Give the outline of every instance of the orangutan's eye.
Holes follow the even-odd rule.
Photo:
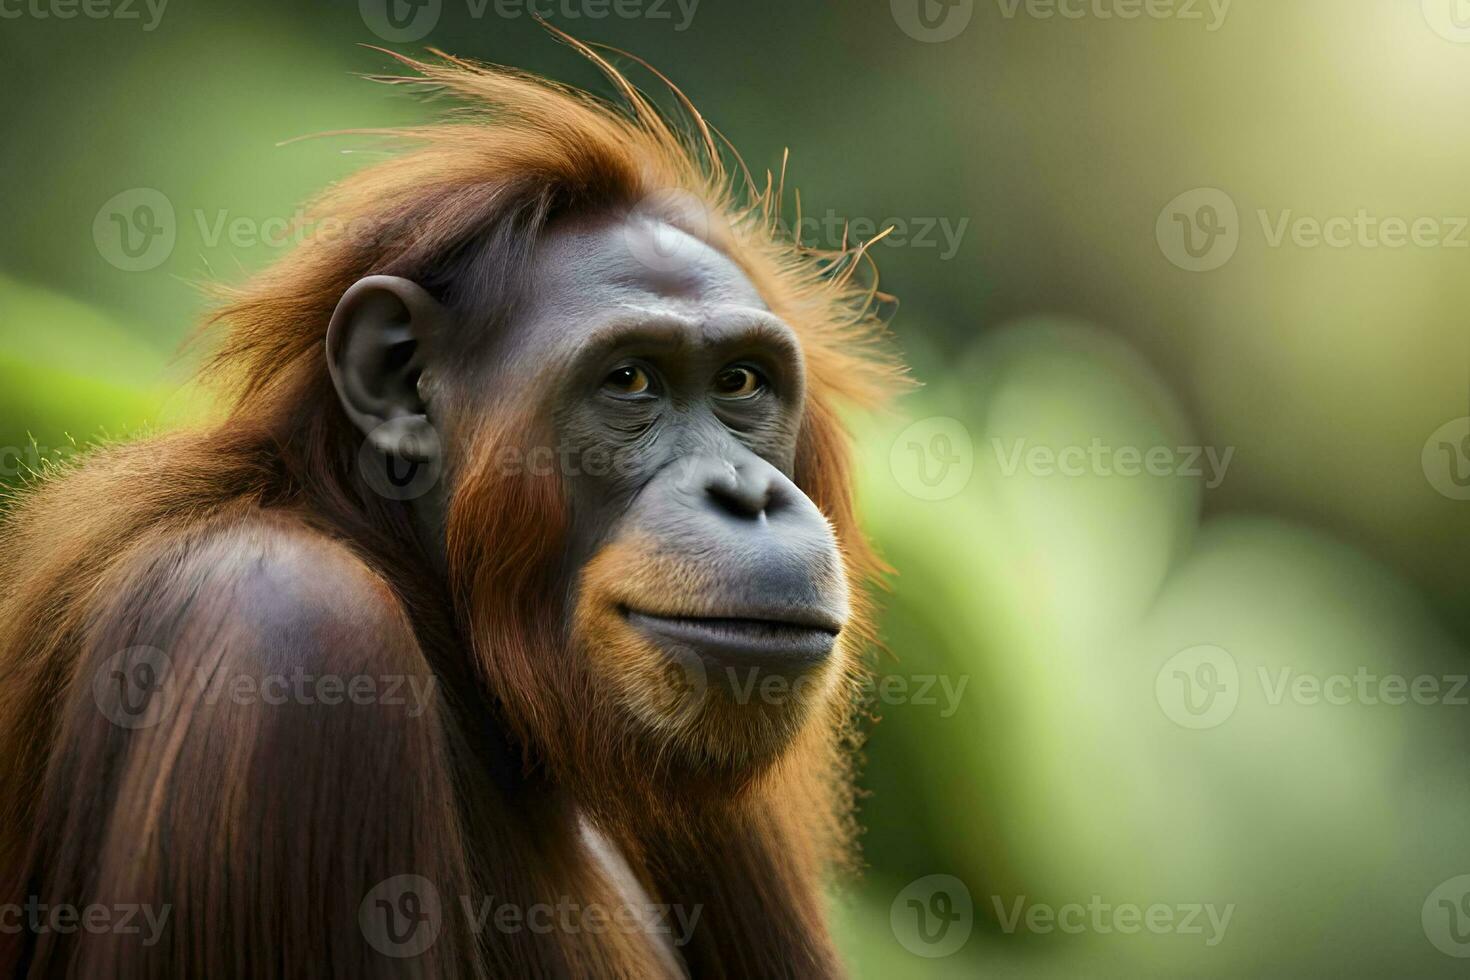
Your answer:
[[[651,388],[651,380],[647,371],[638,365],[624,365],[610,372],[603,382],[603,390],[618,397],[632,397],[648,393]]]
[[[752,368],[740,364],[726,368],[716,375],[714,383],[715,396],[724,399],[744,399],[754,396],[765,389],[766,383],[762,375]]]

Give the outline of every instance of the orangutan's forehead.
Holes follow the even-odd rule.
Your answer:
[[[633,216],[551,229],[538,247],[525,306],[523,327],[533,332],[551,331],[569,343],[579,343],[581,333],[604,321],[611,311],[628,318],[643,312],[679,317],[695,321],[715,318],[731,308],[766,310],[764,298],[738,265],[718,250],[670,224]]]

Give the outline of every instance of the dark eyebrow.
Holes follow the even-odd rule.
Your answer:
[[[789,356],[798,355],[800,348],[794,332],[784,321],[764,310],[740,309],[706,320],[677,316],[666,312],[651,316],[633,314],[616,317],[596,327],[570,353],[570,363],[577,364],[592,361],[619,347],[634,346],[675,354],[697,342],[715,347],[735,348],[757,344],[768,345]]]
[[[794,358],[800,354],[800,345],[794,331],[787,323],[768,311],[752,309],[742,309],[713,318],[702,325],[705,337],[715,346],[734,347],[762,343],[778,349],[780,353]]]
[[[550,383],[538,386],[548,392],[572,390],[589,382],[588,376],[617,349],[636,346],[642,349],[672,355],[686,349],[699,330],[697,321],[663,312],[656,314],[643,314],[629,310],[592,327],[573,347],[555,355],[552,361],[538,365],[538,376]]]
[[[609,320],[588,333],[570,354],[571,363],[576,364],[595,359],[619,347],[635,346],[674,353],[688,346],[692,337],[697,335],[700,325],[695,321],[664,314],[653,316],[631,315]]]
[[[539,365],[538,376],[547,381],[537,386],[546,393],[550,404],[558,403],[563,393],[574,391],[596,381],[595,373],[606,368],[613,352],[631,347],[655,356],[677,357],[694,346],[704,345],[731,358],[747,355],[779,381],[802,383],[805,373],[803,350],[794,329],[782,319],[763,309],[739,306],[706,318],[684,316],[666,310],[643,312],[633,309],[621,311],[590,328],[574,346]]]

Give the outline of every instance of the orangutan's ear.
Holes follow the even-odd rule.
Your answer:
[[[431,462],[438,455],[440,442],[430,419],[429,407],[421,389],[432,339],[447,321],[447,313],[439,302],[415,282],[399,277],[379,275],[363,278],[349,287],[338,302],[328,327],[326,343],[329,371],[341,405],[351,420],[382,453],[417,462]]]

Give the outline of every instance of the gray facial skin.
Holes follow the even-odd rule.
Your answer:
[[[527,298],[484,356],[471,365],[448,363],[446,345],[422,358],[424,376],[453,375],[455,398],[470,397],[491,412],[539,405],[557,444],[543,461],[557,469],[570,501],[572,525],[565,567],[574,574],[604,543],[636,539],[651,557],[687,568],[698,585],[697,617],[656,615],[690,608],[629,608],[629,621],[664,648],[692,649],[717,663],[781,663],[799,669],[825,660],[848,613],[837,545],[825,517],[791,480],[805,397],[804,361],[794,331],[769,311],[753,284],[732,260],[689,234],[646,218],[622,215],[559,223],[539,243]],[[432,494],[416,503],[422,521],[438,528],[444,500]],[[360,363],[339,370],[368,374],[367,388],[382,387]],[[433,393],[418,418],[439,418]]]

